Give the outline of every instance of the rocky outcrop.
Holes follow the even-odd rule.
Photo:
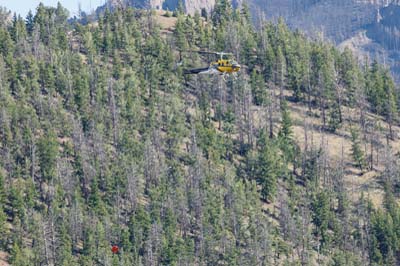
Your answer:
[[[195,13],[196,10],[200,11],[203,8],[209,11],[212,9],[215,3],[215,0],[197,0],[195,1],[185,1],[185,8],[187,12],[191,14]]]
[[[379,10],[379,16],[377,20],[370,24],[367,28],[367,33],[369,37],[377,42],[387,49],[390,50],[400,50],[400,6],[392,4]]]
[[[311,35],[318,33],[323,33],[323,35],[336,43],[338,43],[352,36],[361,28],[372,23],[376,19],[377,9],[382,3],[374,1],[342,0],[259,0],[251,0],[251,9],[253,13],[257,13],[263,12],[267,19],[275,20],[279,17],[283,17],[291,28],[296,29],[300,29]]]
[[[321,35],[325,38],[342,47],[348,47],[352,49],[362,62],[367,56],[370,61],[375,60],[390,67],[396,80],[400,82],[400,0],[250,0],[250,7],[253,14],[263,14],[268,20],[276,20],[280,17],[284,18],[291,29],[299,29],[311,36]]]
[[[103,11],[107,8],[111,10],[116,7],[121,6],[130,6],[138,8],[148,8],[170,10],[176,10],[179,4],[179,0],[108,0],[103,6],[99,7],[96,11],[98,13]],[[196,10],[199,11],[204,8],[208,11],[212,9],[215,3],[215,0],[182,0],[182,3],[187,13],[191,14],[195,13]]]

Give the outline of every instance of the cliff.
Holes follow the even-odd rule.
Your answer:
[[[256,18],[261,15],[270,20],[276,21],[279,17],[283,17],[291,29],[299,29],[311,37],[322,36],[342,48],[346,47],[351,48],[359,57],[360,62],[368,57],[370,61],[375,60],[390,67],[393,74],[397,82],[400,82],[400,64],[398,63],[400,59],[400,1],[380,0],[265,0],[249,0],[249,5],[254,17]]]

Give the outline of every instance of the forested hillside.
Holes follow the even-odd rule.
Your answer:
[[[94,22],[84,25],[76,21],[68,22],[68,12],[60,5],[56,8],[39,5],[35,14],[0,21],[0,250],[0,257],[6,265],[24,266],[55,265],[71,266],[76,265],[166,265],[396,265],[400,260],[400,209],[397,202],[399,190],[398,141],[399,94],[387,69],[374,62],[367,62],[360,68],[349,51],[340,52],[330,45],[319,41],[311,42],[299,32],[290,32],[281,20],[277,25],[265,23],[258,29],[253,28],[248,8],[234,11],[226,0],[218,0],[212,14],[188,16],[179,11],[163,14],[135,9],[119,9],[105,13]],[[238,76],[184,76],[183,69],[208,65],[208,59],[190,51],[199,49],[232,52],[243,67]],[[360,187],[348,186],[350,177],[360,181]],[[373,202],[375,191],[383,193],[383,199]],[[120,247],[118,255],[110,252],[113,245]],[[337,144],[326,140],[339,139],[343,144]],[[373,179],[374,183],[361,182],[367,178]]]

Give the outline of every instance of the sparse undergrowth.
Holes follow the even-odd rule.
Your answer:
[[[11,23],[0,22],[0,224],[0,245],[7,253],[10,265],[316,265],[395,265],[399,251],[398,167],[398,94],[387,70],[375,63],[360,68],[348,50],[341,52],[322,42],[310,42],[300,32],[291,33],[281,21],[276,25],[264,23],[257,30],[252,26],[248,8],[233,10],[228,2],[220,0],[210,17],[186,16],[177,11],[174,18],[159,12],[128,9],[106,12],[93,22],[83,26],[78,20],[67,24],[68,13],[60,4],[56,9],[39,5],[35,15],[30,14],[26,19],[15,17]],[[184,68],[208,63],[209,59],[187,51],[193,48],[232,52],[244,67],[237,78],[199,76],[187,77],[182,74]],[[120,254],[111,254],[111,245],[120,246]]]

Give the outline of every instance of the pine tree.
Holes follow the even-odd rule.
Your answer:
[[[20,246],[16,243],[14,243],[11,250],[10,259],[9,259],[13,266],[14,265],[22,266],[26,266],[30,265],[29,261],[29,257],[24,254],[23,250],[21,250]]]
[[[328,232],[330,220],[332,219],[330,210],[329,201],[329,194],[325,191],[320,192],[316,194],[316,195],[312,202],[312,207],[313,213],[312,220],[315,226],[315,235],[320,239],[321,247],[326,248],[330,241],[330,238]]]
[[[257,161],[256,169],[257,181],[261,186],[261,194],[263,199],[270,202],[274,199],[277,189],[277,180],[279,176],[280,166],[280,160],[277,151],[273,142],[264,136],[263,138],[264,140],[261,145]]]
[[[224,26],[226,22],[230,20],[233,11],[232,10],[231,2],[227,0],[217,0],[215,4],[214,9],[211,16],[212,17],[213,25],[218,26]]]
[[[265,83],[261,75],[254,69],[251,74],[251,78],[250,81],[252,92],[254,104],[261,106],[265,105],[267,101],[267,92],[264,83]]]
[[[357,130],[353,128],[350,128],[352,145],[351,150],[353,159],[358,167],[359,167],[362,172],[365,166],[365,159],[364,154],[360,146],[359,136]]]
[[[287,101],[282,101],[281,106],[281,111],[282,117],[281,128],[278,134],[278,136],[285,140],[288,144],[289,143],[292,141],[292,133],[293,135],[292,128],[292,121],[291,119]]]
[[[340,128],[341,122],[341,113],[340,108],[338,103],[333,103],[329,113],[328,127],[329,131],[334,132],[339,128]]]
[[[31,35],[33,31],[34,27],[34,17],[31,10],[30,9],[26,17],[26,28],[29,35]]]
[[[385,97],[385,103],[383,108],[384,110],[384,115],[387,122],[389,126],[389,138],[394,139],[393,131],[392,127],[394,122],[397,118],[397,106],[395,96],[395,86],[393,81],[389,75],[389,74],[387,70],[382,74],[383,76],[383,82]]]
[[[6,201],[5,203],[7,197],[6,190],[5,181],[3,173],[2,173],[0,169],[0,205],[2,205],[6,203]]]
[[[56,176],[56,162],[58,154],[58,145],[55,134],[52,130],[47,130],[46,135],[39,139],[38,143],[39,159],[39,163],[43,180],[44,181],[49,181]]]
[[[7,229],[7,216],[5,212],[4,204],[0,204],[0,247],[4,247],[6,245],[7,239],[7,232],[8,234],[6,227]]]

